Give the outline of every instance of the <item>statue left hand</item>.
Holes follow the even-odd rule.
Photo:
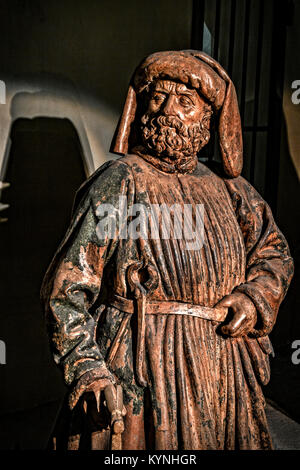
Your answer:
[[[237,337],[246,335],[252,331],[255,326],[257,322],[257,314],[255,306],[253,303],[245,294],[237,292],[229,295],[223,298],[217,305],[217,307],[225,307],[233,309],[233,317],[230,322],[222,326],[221,330],[223,334],[233,337]]]

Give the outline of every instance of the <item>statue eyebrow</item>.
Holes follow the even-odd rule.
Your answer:
[[[152,90],[154,91],[151,93],[165,93],[166,95],[167,91],[168,90],[159,87],[156,88]]]
[[[165,81],[158,81],[155,86],[153,90],[153,93],[157,92],[162,93],[169,93],[171,89],[174,89],[174,86],[177,84],[170,82],[166,81],[166,83],[163,82]],[[175,89],[176,91],[176,88]]]
[[[182,89],[182,87],[180,83],[179,85],[177,85],[176,89],[176,93],[179,94],[185,94],[189,96],[193,97],[193,92],[187,88],[186,87]]]
[[[194,97],[192,91],[191,91],[187,88],[183,89],[183,90],[179,88],[178,90],[178,85],[175,89],[175,91],[177,95],[181,94],[182,95],[186,95],[191,98],[191,99],[194,105]],[[158,85],[157,84],[155,88],[154,88],[152,93],[162,93],[167,94],[168,92],[168,90],[162,86]]]

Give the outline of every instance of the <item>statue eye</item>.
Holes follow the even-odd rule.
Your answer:
[[[157,93],[153,95],[152,99],[157,103],[162,103],[165,99],[165,94],[161,93]]]
[[[193,104],[191,100],[186,96],[181,96],[179,100],[180,104],[185,107],[192,106]]]

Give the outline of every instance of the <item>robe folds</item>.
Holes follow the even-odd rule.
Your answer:
[[[122,385],[126,410],[123,449],[188,449],[192,450],[221,449],[268,449],[272,447],[266,419],[262,386],[268,383],[270,376],[269,357],[272,347],[268,336],[276,320],[279,306],[284,297],[293,273],[293,264],[286,240],[274,222],[270,208],[251,185],[244,178],[225,179],[200,162],[190,174],[162,171],[141,157],[133,154],[105,164],[93,175],[79,192],[79,201],[70,227],[45,277],[42,293],[45,304],[54,359],[62,367],[65,381],[74,395],[78,394],[93,380],[104,377]],[[185,315],[146,314],[144,370],[149,384],[144,388],[138,381],[135,371],[137,326],[136,315],[123,312],[109,304],[111,293],[132,299],[127,277],[128,268],[138,260],[155,268],[156,282],[151,294],[151,300],[171,300],[213,307],[226,295],[242,291],[256,306],[258,320],[252,335],[235,338],[226,337],[220,333],[220,325],[213,321]],[[204,207],[203,246],[199,249],[186,249],[186,240],[175,237],[120,237],[122,227],[117,223],[113,236],[99,237],[99,225],[105,214],[99,209],[103,203],[118,207],[120,196],[124,196],[128,208],[137,203],[149,208],[153,204],[170,206],[177,204],[194,208],[199,204]],[[81,399],[72,411],[64,405],[54,433],[56,448],[80,449],[84,448],[107,449],[109,445],[109,415],[102,402],[99,414],[91,397],[85,411]],[[110,350],[122,324],[122,337],[113,359],[108,361]]]

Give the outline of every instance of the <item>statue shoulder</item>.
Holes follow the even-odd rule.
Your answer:
[[[104,194],[119,193],[121,188],[132,179],[132,171],[128,164],[121,159],[107,161],[97,169],[80,187],[76,193],[73,209],[74,211],[80,205],[82,201],[88,198],[94,199]]]

